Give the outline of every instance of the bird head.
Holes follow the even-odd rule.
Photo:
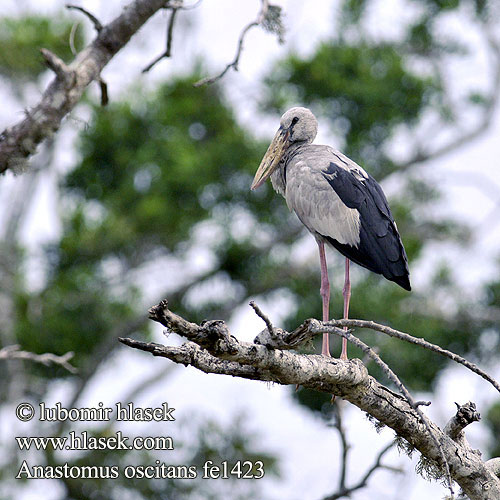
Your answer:
[[[312,142],[316,136],[318,124],[316,118],[309,109],[301,107],[293,107],[283,114],[280,120],[280,126],[275,136],[262,160],[254,178],[251,188],[253,190],[263,184],[278,167],[281,160],[286,151],[292,144],[301,143],[308,144]]]

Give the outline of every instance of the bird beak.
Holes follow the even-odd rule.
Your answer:
[[[254,190],[263,184],[277,168],[287,146],[289,135],[289,130],[280,127],[277,132],[266,153],[263,158],[257,171],[251,186],[251,190]]]

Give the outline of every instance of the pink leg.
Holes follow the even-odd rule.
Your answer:
[[[344,319],[348,319],[349,308],[349,304],[351,295],[351,288],[349,272],[350,266],[350,262],[348,258],[346,258],[345,263],[345,279],[343,291],[344,303]],[[347,339],[343,338],[342,341],[342,350],[341,354],[340,359],[344,360],[348,360],[347,351]],[[347,327],[344,327],[344,331],[348,329]]]
[[[322,321],[329,321],[329,311],[330,289],[325,253],[324,243],[319,241],[318,242],[321,272],[321,285],[320,292],[322,299]],[[330,356],[329,345],[329,334],[325,333],[323,334],[322,349],[322,355],[326,356]]]

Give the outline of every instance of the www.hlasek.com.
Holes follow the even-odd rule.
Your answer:
[[[117,465],[95,466],[72,465],[67,462],[55,465],[31,465],[24,459],[15,478],[22,479],[116,479],[122,474],[125,478],[148,479],[193,479],[199,477],[206,479],[261,479],[264,475],[264,463],[260,461],[237,461],[233,464],[226,461],[215,463],[209,460],[199,467],[192,465],[168,465],[158,460],[152,465],[128,465],[122,468]],[[173,438],[169,436],[138,436],[131,438],[118,431],[112,435],[102,436],[95,436],[86,431],[78,432],[70,431],[67,436],[44,437],[40,436],[21,436],[15,438],[19,449],[24,451],[33,450],[76,451],[86,450],[90,451],[109,450],[157,450],[168,451],[175,450]],[[42,403],[38,404],[38,421],[43,422],[82,421],[105,422],[110,421],[113,414],[116,421],[165,422],[176,420],[173,414],[176,409],[165,403],[156,408],[147,408],[137,407],[130,403],[124,405],[117,403],[114,408],[106,407],[100,402],[97,407],[65,409],[59,402],[52,408]],[[20,403],[16,409],[16,415],[19,420],[26,422],[33,419],[37,414],[35,407],[29,403]]]

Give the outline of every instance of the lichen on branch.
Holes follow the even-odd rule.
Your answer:
[[[323,323],[316,320],[307,320],[294,331],[289,332],[273,327],[269,320],[265,322],[267,327],[252,343],[240,341],[231,334],[226,324],[219,320],[204,321],[200,324],[190,322],[170,310],[167,301],[163,300],[149,310],[149,318],[188,340],[182,345],[176,347],[124,338],[119,339],[123,344],[187,366],[192,366],[206,373],[214,373],[256,380],[270,381],[284,385],[298,385],[342,397],[395,431],[396,435],[405,440],[422,454],[423,460],[434,465],[446,475],[448,470],[451,477],[472,500],[492,500],[500,498],[500,483],[491,466],[487,466],[476,451],[472,450],[465,439],[458,439],[465,425],[456,434],[449,431],[453,424],[449,424],[444,430],[425,416],[420,409],[421,404],[394,392],[371,377],[361,360],[353,359],[345,361],[314,354],[297,354],[290,350],[325,330],[349,338],[350,334],[331,322]],[[470,405],[458,408],[457,413],[450,422],[463,422],[463,414],[471,415],[470,423],[477,419]],[[259,316],[266,320],[265,316],[259,309]]]

